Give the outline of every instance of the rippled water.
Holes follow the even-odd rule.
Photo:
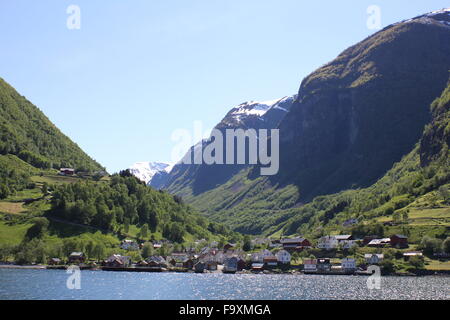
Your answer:
[[[81,290],[69,290],[66,286],[66,281],[70,275],[63,270],[42,270],[0,269],[0,299],[130,299],[134,300],[141,299],[264,299],[270,300],[275,299],[450,299],[450,278],[430,276],[426,277],[382,277],[381,290],[368,290],[366,283],[367,277],[359,276],[292,275],[238,274],[148,273],[85,271],[81,271]]]

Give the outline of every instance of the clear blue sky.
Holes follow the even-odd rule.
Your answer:
[[[0,35],[2,42],[0,53],[0,76],[41,109],[60,129],[111,172],[127,167],[136,161],[170,161],[171,151],[175,144],[171,139],[171,133],[178,128],[192,129],[193,121],[202,120],[205,127],[212,128],[231,107],[248,100],[269,100],[296,93],[303,77],[338,55],[342,50],[375,32],[366,27],[368,5],[380,6],[382,26],[448,6],[448,1],[398,0],[311,1],[295,0],[266,1],[262,0],[153,0],[131,1],[115,0],[103,1],[97,0],[45,1],[1,0],[0,5]],[[67,6],[77,4],[81,10],[81,30],[69,30],[66,26]]]

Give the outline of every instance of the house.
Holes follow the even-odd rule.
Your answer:
[[[109,267],[128,267],[131,263],[131,257],[127,256],[122,256],[118,254],[115,254],[111,256],[106,260],[106,265]]]
[[[141,267],[147,267],[148,265],[148,263],[146,261],[142,260],[143,261],[139,261],[136,265],[136,266]]]
[[[217,261],[211,260],[209,260],[205,262],[205,267],[207,270],[214,271],[218,269],[218,265]]]
[[[307,273],[316,272],[317,270],[317,259],[305,259],[303,260],[304,272]]]
[[[237,270],[237,266],[238,258],[235,256],[231,257],[225,258],[223,271],[225,273],[235,273]]]
[[[58,258],[50,258],[48,264],[51,265],[59,265],[61,264],[61,260]]]
[[[284,265],[290,264],[291,260],[291,255],[288,251],[284,250],[281,250],[276,253],[277,260],[278,258],[278,263]]]
[[[401,248],[407,248],[408,246],[408,240],[407,236],[402,235],[398,234],[396,234],[390,237],[390,243],[392,247]]]
[[[389,246],[391,242],[390,238],[383,238],[381,239],[372,239],[367,245],[367,246],[372,247],[384,247]]]
[[[286,238],[287,239],[283,239],[279,242],[282,244],[284,250],[286,250],[290,252],[297,251],[301,251],[306,248],[311,248],[312,245],[311,245],[310,241],[304,238],[294,238],[290,239]]]
[[[251,260],[252,262],[263,263],[264,258],[270,256],[272,256],[272,253],[268,250],[266,249],[259,252],[255,253],[254,252],[251,256]]]
[[[69,256],[68,260],[70,264],[71,263],[81,263],[85,261],[85,257],[84,253],[80,252],[72,252]]]
[[[276,256],[272,255],[271,256],[267,256],[263,258],[263,263],[265,268],[274,268],[278,266],[278,260]]]
[[[350,273],[355,271],[356,269],[356,260],[352,258],[343,258],[341,261],[341,267],[343,272],[346,273]]]
[[[365,236],[363,239],[362,244],[365,246],[369,244],[370,242],[371,241],[378,238],[378,236],[374,235],[367,235],[369,236]]]
[[[321,249],[329,250],[339,248],[337,247],[341,247],[344,249],[348,249],[356,245],[357,245],[355,241],[351,235],[327,235],[329,236],[324,236],[319,239],[317,247]]]
[[[264,264],[262,263],[252,263],[251,268],[252,271],[254,272],[258,272],[263,271],[264,268]]]
[[[378,264],[384,259],[384,255],[382,254],[365,254],[364,256],[367,263],[370,264]]]
[[[181,266],[187,259],[188,261],[188,255],[185,253],[173,253],[172,255],[167,258],[167,260],[171,265],[176,266]]]
[[[62,175],[71,176],[75,174],[75,169],[71,168],[60,168],[59,174]]]
[[[123,240],[120,246],[122,249],[127,250],[135,251],[139,250],[139,245],[135,241],[126,239],[127,240]]]
[[[321,258],[317,259],[317,265],[316,267],[318,272],[330,272],[331,270],[331,266],[330,259],[328,258]]]
[[[161,256],[151,256],[147,258],[145,262],[146,262],[148,267],[161,268],[165,268],[167,267],[167,263],[165,259]]]

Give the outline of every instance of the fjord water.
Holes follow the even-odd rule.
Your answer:
[[[450,278],[437,276],[417,277],[382,277],[380,290],[368,290],[366,283],[366,276],[297,275],[233,274],[152,273],[115,272],[97,271],[81,271],[81,289],[75,290],[67,289],[66,283],[69,276],[64,270],[44,270],[0,269],[0,300],[19,299],[129,299],[133,300],[144,299],[186,299],[190,300],[209,299],[346,299],[450,299]]]

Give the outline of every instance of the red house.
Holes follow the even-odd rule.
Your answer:
[[[60,168],[60,175],[66,175],[70,176],[75,174],[75,169],[69,168]]]
[[[289,252],[297,251],[301,251],[306,248],[310,248],[312,246],[309,240],[308,240],[304,238],[294,238],[290,239],[283,239],[280,241],[283,247],[283,249]]]
[[[406,236],[397,234],[390,237],[390,242],[392,247],[403,248],[407,248],[408,246],[408,239]]]

